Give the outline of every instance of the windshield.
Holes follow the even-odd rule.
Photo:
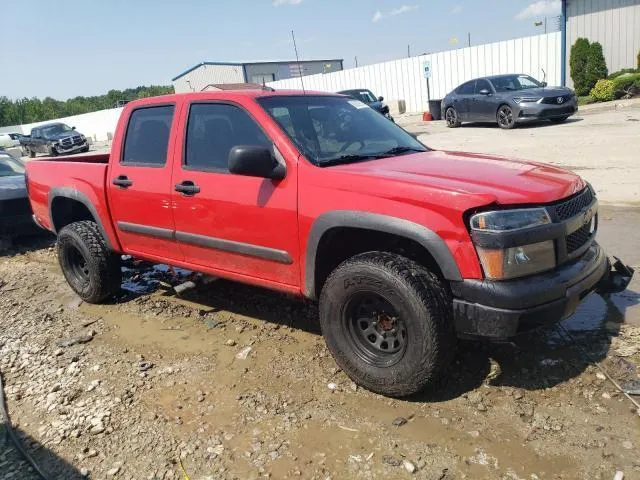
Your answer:
[[[428,150],[424,145],[419,142],[404,130],[360,101],[343,97],[323,96],[275,96],[259,98],[258,102],[279,125],[308,159],[317,165],[324,166],[340,163],[346,163]]]
[[[64,124],[54,124],[46,127],[42,127],[42,136],[45,138],[49,138],[63,133],[72,131],[72,128]]]
[[[348,92],[348,94],[361,101],[368,104],[373,103],[378,101],[372,92],[368,90],[356,90]]]
[[[530,76],[524,75],[513,75],[509,76],[503,76],[489,79],[497,92],[503,92],[524,90],[534,88],[541,88],[542,84]]]
[[[14,176],[23,175],[25,171],[24,165],[21,161],[14,158],[8,155],[0,155],[0,177]]]

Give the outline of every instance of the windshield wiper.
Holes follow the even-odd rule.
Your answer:
[[[330,166],[350,163],[367,160],[375,159],[380,158],[380,154],[346,154],[338,157],[323,161],[319,162],[319,166]]]
[[[379,157],[386,156],[391,156],[411,152],[425,152],[428,150],[413,147],[401,146],[396,146],[378,155]]]

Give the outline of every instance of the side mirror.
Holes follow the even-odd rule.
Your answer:
[[[286,168],[276,160],[270,149],[264,147],[254,146],[239,145],[232,148],[229,154],[228,161],[228,167],[230,172],[234,174],[248,176],[275,179],[281,179],[285,177],[286,172]]]
[[[541,83],[542,87],[547,87],[548,85],[549,84],[545,81]]]
[[[378,102],[379,100],[380,102],[384,101],[384,97],[383,96],[379,96],[378,98]]]
[[[70,128],[72,128],[72,130],[76,130],[76,127],[74,126]]]
[[[489,96],[491,92],[487,89],[483,89],[478,92],[482,95]]]

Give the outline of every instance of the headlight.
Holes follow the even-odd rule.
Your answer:
[[[554,268],[556,263],[554,244],[553,240],[546,241],[527,245],[502,249],[490,249],[482,247],[476,247],[477,252],[479,257],[486,277],[490,279],[504,280],[528,275],[540,272]]]
[[[517,104],[526,103],[537,103],[543,97],[514,97],[513,99]]]
[[[521,209],[484,212],[476,214],[471,217],[471,228],[480,231],[491,231],[496,232],[509,231],[552,223],[546,208],[532,208],[530,209]]]
[[[488,279],[503,280],[524,276],[552,269],[557,264],[553,239],[542,242],[506,248],[491,248],[476,246],[476,250],[485,274]],[[484,212],[474,215],[470,221],[472,230],[477,232],[494,233],[505,233],[550,224],[551,220],[547,211],[543,208],[523,209]]]

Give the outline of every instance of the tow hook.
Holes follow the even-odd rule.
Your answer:
[[[625,290],[629,284],[633,276],[634,272],[633,268],[622,263],[617,257],[612,257],[615,259],[615,263],[609,269],[597,285],[597,292],[601,294],[614,293],[618,293]]]

